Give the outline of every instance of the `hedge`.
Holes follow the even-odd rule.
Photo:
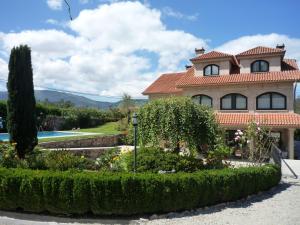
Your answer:
[[[46,171],[37,171],[21,169],[0,169],[0,209],[5,210],[13,210],[20,209],[30,212],[48,212],[58,214],[79,214],[92,213],[96,215],[127,215],[166,212],[184,210],[210,205],[222,202],[233,201],[268,189],[278,184],[281,177],[280,169],[272,165],[267,165],[262,167],[254,167],[235,169],[211,170],[205,170],[193,173],[159,174],[119,174],[92,172],[80,172],[68,171],[64,172]]]

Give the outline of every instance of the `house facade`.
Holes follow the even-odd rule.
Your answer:
[[[203,48],[195,50],[196,56],[190,60],[193,66],[188,66],[184,72],[163,74],[146,89],[143,94],[148,96],[150,100],[160,98],[175,96],[186,96],[192,98],[196,103],[206,105],[213,108],[216,114],[216,117],[221,126],[230,132],[239,129],[243,129],[252,121],[258,122],[262,125],[271,128],[273,136],[278,136],[280,148],[285,151],[289,158],[294,159],[294,135],[295,129],[300,128],[300,115],[294,112],[294,106],[296,85],[300,78],[300,72],[295,59],[286,59],[284,45],[278,46],[275,48],[264,47],[260,46],[235,55],[214,51],[206,53]]]

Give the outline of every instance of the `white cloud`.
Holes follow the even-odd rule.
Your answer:
[[[254,47],[261,46],[271,47],[275,48],[277,44],[281,44],[284,43],[285,45],[286,53],[286,57],[289,58],[297,59],[299,65],[300,59],[300,39],[298,38],[292,38],[286,35],[285,35],[273,33],[271,34],[261,34],[246,36],[241,37],[227,42],[220,46],[216,48],[217,50],[235,54],[239,53]]]
[[[0,57],[0,79],[7,79],[8,70],[8,66],[6,62],[2,59]]]
[[[179,19],[183,19],[187,20],[194,21],[198,19],[198,14],[186,15],[178,11],[177,11],[170,7],[165,7],[162,9],[162,13],[167,16],[172,17]]]
[[[47,0],[48,7],[53,10],[61,10],[62,8],[63,0]]]
[[[195,47],[207,46],[205,41],[183,31],[175,30],[168,30],[161,20],[161,12],[139,2],[117,2],[110,4],[104,4],[93,10],[84,10],[70,23],[69,27],[73,34],[69,34],[64,31],[54,29],[44,30],[28,30],[17,33],[0,33],[0,50],[8,53],[13,46],[21,44],[28,44],[32,50],[32,58],[34,73],[34,81],[36,86],[54,88],[80,92],[114,96],[119,96],[126,92],[134,96],[141,96],[141,92],[162,72],[181,70],[180,65],[192,55]],[[49,20],[49,23],[56,24],[57,21]]]

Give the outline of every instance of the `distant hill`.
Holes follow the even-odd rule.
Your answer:
[[[68,101],[72,102],[76,107],[90,107],[102,109],[105,109],[118,107],[121,102],[122,101],[114,102],[110,102],[98,101],[94,100],[81,96],[73,94],[66,93],[54,91],[44,90],[36,90],[35,92],[35,96],[37,101],[44,101],[47,99],[48,101],[53,103],[61,101],[61,100]],[[136,105],[142,105],[146,103],[148,101],[145,99],[133,99]],[[7,92],[1,90],[0,95],[0,100],[7,100]]]

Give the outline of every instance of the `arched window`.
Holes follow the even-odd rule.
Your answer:
[[[269,63],[267,61],[263,60],[256,60],[258,61],[254,61],[251,65],[251,72],[268,72],[269,70]]]
[[[192,99],[195,103],[208,106],[211,107],[212,107],[212,98],[206,95],[196,95],[192,97]]]
[[[221,110],[246,110],[247,108],[247,98],[244,96],[240,94],[233,93],[231,94],[226,95],[221,98]]]
[[[219,75],[219,66],[214,64],[209,64],[211,65],[207,65],[204,69],[204,75],[206,76],[215,75]]]
[[[256,108],[259,110],[275,110],[286,109],[286,96],[276,92],[267,92],[269,93],[264,93],[258,96],[257,95]]]

